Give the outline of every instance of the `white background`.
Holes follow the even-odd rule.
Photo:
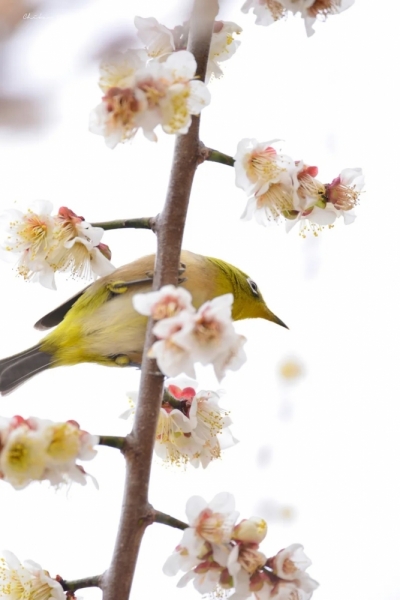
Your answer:
[[[272,310],[290,326],[290,332],[261,320],[237,323],[236,329],[247,336],[248,363],[237,373],[229,374],[222,383],[227,393],[222,404],[230,410],[239,444],[204,471],[154,465],[150,499],[155,507],[183,519],[186,498],[197,493],[210,500],[220,490],[234,493],[242,517],[260,514],[269,519],[269,532],[262,549],[269,556],[291,543],[300,542],[314,562],[309,573],[322,584],[314,597],[320,600],[399,600],[400,592],[398,576],[399,502],[399,255],[398,212],[399,196],[399,18],[397,1],[358,0],[353,8],[316,26],[317,33],[308,40],[302,21],[292,18],[267,28],[256,26],[252,15],[242,15],[239,1],[225,2],[224,18],[238,22],[244,29],[239,50],[225,65],[225,78],[211,83],[212,103],[203,113],[201,136],[205,144],[232,155],[242,137],[285,140],[284,151],[320,169],[320,179],[328,183],[345,167],[363,167],[367,180],[355,223],[347,227],[340,225],[304,240],[294,230],[287,236],[282,226],[266,228],[238,220],[245,206],[245,194],[235,187],[232,168],[207,162],[197,171],[184,240],[184,248],[230,261],[254,277]],[[109,151],[102,138],[87,133],[88,114],[100,101],[97,54],[118,35],[134,35],[133,16],[154,16],[171,28],[181,20],[181,11],[158,0],[95,2],[70,5],[55,1],[42,11],[42,20],[25,19],[8,47],[2,89],[40,93],[49,127],[31,132],[3,130],[1,149],[0,208],[23,207],[36,199],[51,199],[56,210],[64,204],[90,221],[156,215],[163,206],[174,140],[160,132],[158,145],[148,142],[139,134],[133,142]],[[1,483],[0,546],[14,551],[20,559],[32,558],[53,574],[72,579],[102,572],[109,563],[119,516],[125,464],[117,451],[101,447],[97,459],[86,466],[99,482],[100,492],[91,485],[57,491],[38,484],[19,492]],[[125,391],[138,389],[140,372],[83,365],[44,372],[1,401],[1,415],[34,415],[61,421],[72,417],[92,433],[125,434],[128,425],[117,418],[127,407]],[[41,336],[31,327],[37,319],[86,284],[59,276],[57,293],[21,281],[6,263],[1,264],[0,356],[6,356],[36,343]],[[181,533],[156,524],[145,535],[133,590],[136,598],[197,599],[194,589],[176,590],[175,581],[162,575],[161,565],[179,541]],[[152,232],[129,230],[106,233],[103,240],[112,250],[116,267],[155,250]],[[292,356],[302,364],[305,375],[298,385],[290,387],[279,379],[279,365]],[[219,388],[208,368],[198,374],[201,388]],[[84,599],[101,598],[97,589],[81,592]]]

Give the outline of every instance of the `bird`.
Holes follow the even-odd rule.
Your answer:
[[[39,320],[34,327],[39,330],[54,329],[34,346],[20,353],[0,360],[0,394],[5,395],[36,374],[53,367],[72,365],[87,362],[110,366],[135,366],[140,368],[147,324],[147,318],[133,309],[132,298],[134,294],[151,291],[155,259],[153,254],[138,259],[97,280]],[[285,324],[268,308],[256,283],[245,273],[238,268],[220,259],[205,256],[182,250],[181,255],[180,284],[191,293],[193,306],[197,308],[215,297],[229,293],[233,294],[232,317],[234,321],[249,318],[262,318],[288,328]]]

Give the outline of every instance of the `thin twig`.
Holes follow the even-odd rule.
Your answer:
[[[188,524],[160,511],[154,510],[154,522],[167,525],[171,527],[183,530],[187,529],[189,526]]]
[[[78,590],[91,587],[102,587],[102,579],[103,575],[96,575],[94,576],[86,577],[81,579],[69,581],[64,581],[59,575],[56,579],[61,585],[64,591],[73,593]]]
[[[126,438],[125,437],[115,436],[110,436],[102,435],[104,436],[99,436],[99,445],[102,445],[122,450],[124,446]]]
[[[105,230],[109,230],[131,228],[155,230],[156,217],[150,217],[146,218],[142,218],[124,219],[102,222],[90,223],[95,227],[100,227]]]
[[[159,373],[154,360],[148,357],[148,352],[154,341],[152,330],[153,324],[149,318],[143,355],[141,382],[133,429],[126,439],[124,450],[127,466],[124,496],[118,532],[111,564],[103,582],[103,600],[128,600],[142,537],[147,525],[153,522],[154,512],[148,501],[148,491],[155,435],[163,392],[164,375]],[[177,136],[169,185],[164,208],[156,224],[157,240],[158,244],[153,289],[157,289],[166,284],[177,284],[179,275],[181,245],[192,183],[199,159],[199,117],[193,117],[191,126],[187,134]],[[195,0],[189,32],[188,50],[193,53],[197,63],[197,78],[204,81],[208,59],[210,42],[218,6],[218,0]]]
[[[221,163],[233,167],[235,163],[234,158],[230,156],[218,151],[204,146],[201,151],[202,156],[204,160]]]

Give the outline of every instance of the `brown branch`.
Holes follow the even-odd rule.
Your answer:
[[[126,439],[124,450],[127,465],[125,487],[120,523],[111,564],[103,580],[103,600],[128,600],[142,537],[146,527],[154,520],[154,512],[148,501],[148,491],[155,434],[163,392],[164,376],[160,373],[154,360],[148,357],[148,352],[154,341],[151,319],[149,320],[144,347],[140,388],[133,429]],[[166,284],[177,284],[183,233],[192,184],[200,153],[199,138],[200,117],[193,117],[191,126],[187,134],[177,136],[170,179],[164,208],[156,224],[156,231],[158,244],[153,289],[157,289]],[[193,53],[197,63],[197,77],[204,81],[207,66],[210,42],[215,18],[218,10],[218,0],[195,0],[190,24],[188,50]]]
[[[115,436],[111,436],[101,435],[103,436],[99,436],[99,445],[102,445],[118,449],[123,451],[123,449],[125,442],[126,438],[125,437]]]
[[[160,511],[155,510],[153,520],[157,523],[164,524],[177,529],[184,530],[190,526],[188,524]]]
[[[103,575],[92,576],[83,578],[78,580],[65,581],[59,576],[56,577],[57,580],[61,585],[64,591],[73,593],[78,590],[91,587],[102,587],[102,579]]]
[[[122,229],[127,228],[131,228],[155,230],[156,217],[150,217],[148,218],[142,218],[124,219],[102,222],[90,223],[94,227],[100,227],[106,230]]]
[[[216,150],[203,146],[201,152],[203,159],[209,161],[216,162],[230,166],[234,166],[235,162],[234,158],[230,156]]]

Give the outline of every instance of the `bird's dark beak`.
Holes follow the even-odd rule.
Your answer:
[[[287,329],[289,329],[287,325],[273,313],[270,311],[266,305],[264,305],[264,313],[261,318],[263,318],[279,325]]]

